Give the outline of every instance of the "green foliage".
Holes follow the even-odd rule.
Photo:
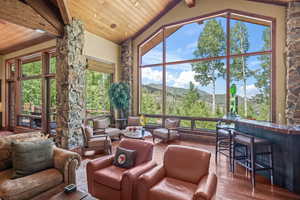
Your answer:
[[[111,75],[109,74],[99,72],[90,70],[86,70],[85,76],[86,80],[86,108],[89,114],[93,115],[97,115],[102,114],[105,112],[109,112],[110,110],[110,101],[108,93],[109,88],[111,84]]]
[[[198,39],[197,50],[194,52],[195,58],[214,57],[219,56],[225,54],[226,46],[225,34],[222,27],[221,23],[214,19],[210,19],[205,24],[205,26]],[[224,63],[220,60],[210,60],[208,61],[204,61],[197,63],[192,63],[192,69],[195,73],[194,79],[202,85],[202,86],[206,86],[212,84],[213,88],[213,93],[212,112],[215,113],[215,86],[216,80],[220,77],[225,77],[226,70],[224,67]]]
[[[114,83],[110,86],[109,91],[109,97],[113,107],[121,112],[121,115],[124,114],[129,107],[130,99],[130,89],[128,85],[128,84],[121,82],[119,83]]]

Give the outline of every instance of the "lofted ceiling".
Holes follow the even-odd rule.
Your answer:
[[[5,21],[0,19],[0,54],[6,54],[17,50],[22,49],[35,44],[51,39],[52,37],[45,33],[41,33],[34,30]]]
[[[120,43],[128,38],[133,36],[154,19],[166,10],[175,5],[180,1],[177,0],[69,0],[69,7],[71,16],[75,18],[81,19],[85,24],[87,31],[91,32],[115,43]]]

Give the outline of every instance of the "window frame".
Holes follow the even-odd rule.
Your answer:
[[[171,65],[189,63],[193,63],[201,61],[213,60],[220,59],[226,59],[226,112],[228,113],[230,109],[230,84],[231,80],[230,73],[230,60],[235,57],[249,56],[264,55],[270,55],[271,57],[270,76],[271,82],[270,86],[271,90],[270,91],[271,102],[270,109],[271,113],[269,121],[276,122],[276,54],[276,20],[275,18],[247,12],[237,10],[229,9],[223,10],[184,20],[164,25],[159,28],[147,38],[143,41],[137,46],[137,60],[138,82],[137,100],[138,110],[139,115],[143,114],[147,115],[147,113],[141,113],[141,96],[142,94],[141,89],[142,79],[141,68],[149,67],[162,66],[163,70],[163,78],[162,83],[163,87],[162,92],[162,114],[152,115],[153,116],[165,118],[167,117],[166,112],[166,66]],[[188,24],[202,20],[213,18],[214,17],[222,16],[226,17],[226,54],[223,56],[195,59],[175,61],[176,62],[166,62],[166,34],[165,36],[166,29],[175,26],[183,25]],[[271,37],[271,46],[270,50],[264,51],[259,51],[249,52],[241,54],[231,54],[230,41],[230,35],[231,23],[232,15],[239,16],[246,19],[240,21],[252,23],[250,20],[256,20],[267,23],[269,24]],[[141,49],[143,45],[144,45],[157,35],[160,33],[161,31],[163,35],[163,41],[162,39],[163,47],[163,59],[162,63],[152,64],[146,65],[142,65],[142,60]],[[245,20],[249,19],[249,21]]]

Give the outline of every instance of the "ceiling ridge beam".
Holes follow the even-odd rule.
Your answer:
[[[53,6],[48,2],[44,0],[25,0],[26,3],[32,8],[42,17],[52,25],[58,32],[62,34],[64,29],[64,26],[60,17],[60,16]]]
[[[60,11],[61,16],[65,25],[67,25],[71,23],[72,19],[69,9],[68,2],[68,0],[57,0],[57,4]]]

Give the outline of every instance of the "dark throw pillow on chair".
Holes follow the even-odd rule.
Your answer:
[[[13,174],[12,178],[18,178],[33,174],[33,173],[44,170],[50,168],[54,167],[53,154],[53,141],[50,139],[43,139],[39,140],[32,141],[16,142],[12,142],[12,152],[13,170]]]
[[[134,150],[126,149],[121,147],[117,147],[116,153],[115,155],[113,164],[118,167],[123,168],[130,168],[134,167],[135,163],[136,155],[136,151]]]

